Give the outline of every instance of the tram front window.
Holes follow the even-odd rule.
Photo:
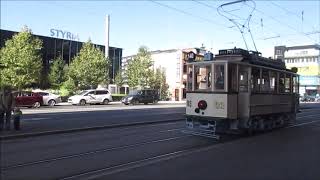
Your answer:
[[[215,72],[214,80],[215,90],[224,90],[225,74],[225,72],[224,65],[215,65],[214,68],[214,74]]]
[[[195,90],[210,90],[211,88],[211,66],[195,66]]]

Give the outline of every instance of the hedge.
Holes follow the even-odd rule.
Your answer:
[[[112,94],[112,97],[113,101],[119,101],[124,97],[128,95],[125,94]]]

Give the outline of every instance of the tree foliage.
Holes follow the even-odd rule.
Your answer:
[[[127,74],[128,78],[128,82],[127,82],[129,86],[134,88],[139,86],[142,87],[146,87],[150,86],[151,77],[153,73],[151,57],[151,55],[147,48],[148,47],[143,46],[141,47],[140,47],[137,54],[128,64]]]
[[[166,73],[164,69],[159,68],[158,67],[152,76],[151,75],[150,82],[150,88],[159,90],[160,94],[160,98],[162,99],[166,99],[168,96],[168,91],[169,87],[167,83],[166,82]]]
[[[50,68],[49,79],[49,81],[52,87],[55,88],[59,88],[66,79],[66,68],[67,68],[64,61],[61,56],[60,56],[55,59],[54,59],[52,64]]]
[[[32,31],[25,26],[20,33],[14,35],[11,40],[10,39],[5,42],[5,46],[0,50],[0,64],[2,64],[3,68],[1,68],[0,76],[0,85],[9,85],[15,88],[21,89],[33,85],[31,84],[39,83],[39,80],[42,67],[42,59],[40,54],[40,50],[42,47],[42,41],[39,39],[32,36]]]
[[[70,77],[78,88],[82,89],[87,88],[92,86],[96,86],[101,83],[108,83],[109,81],[109,63],[108,59],[105,58],[103,52],[92,44],[91,41],[87,41],[89,42],[84,43],[79,53],[73,60],[69,67],[68,73],[68,77]]]
[[[124,83],[124,79],[123,79],[121,71],[120,71],[116,74],[115,79],[116,80],[114,80],[116,85],[119,87],[121,87]]]

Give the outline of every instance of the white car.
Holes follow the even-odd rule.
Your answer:
[[[32,91],[35,92],[42,96],[43,98],[43,105],[54,106],[57,104],[62,102],[61,97],[58,95],[50,93],[43,91]]]
[[[105,104],[105,105],[112,101],[112,97],[111,93],[107,90],[87,90],[83,91],[79,94],[68,98],[68,102],[74,105],[78,105],[93,104]]]

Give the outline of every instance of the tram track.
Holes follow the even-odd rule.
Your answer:
[[[219,145],[224,144],[230,141],[245,139],[240,137],[241,138],[230,138],[226,140],[213,142],[209,144],[204,145],[200,145],[187,148],[183,148],[179,150],[160,154],[153,156],[149,156],[145,158],[140,159],[126,162],[118,163],[104,167],[95,169],[93,170],[83,171],[79,173],[73,174],[69,176],[64,176],[60,179],[92,179],[125,171],[132,169],[150,165],[160,162],[188,155],[194,153],[208,150],[214,148],[218,147]],[[130,144],[126,145],[108,148],[103,149],[99,149],[81,153],[40,160],[36,161],[18,164],[13,165],[1,168],[2,173],[20,168],[31,166],[34,166],[42,164],[49,164],[53,162],[71,159],[74,158],[83,158],[81,157],[96,155],[102,153],[111,151],[115,151],[123,149],[133,148],[150,144],[165,142],[169,142],[182,139],[191,137],[193,135],[187,135],[183,136],[178,136],[155,140]],[[315,121],[297,123],[293,125],[287,128],[292,128],[320,122],[320,120]],[[302,118],[306,118],[317,117],[318,113],[313,115],[309,115],[298,117],[298,119]],[[181,129],[177,128],[178,129],[169,129],[166,131],[178,131]]]
[[[62,180],[75,180],[86,179],[86,180],[90,179],[94,179],[99,177],[113,174],[118,173],[132,169],[141,167],[154,164],[158,162],[169,160],[176,158],[185,156],[190,155],[190,154],[209,150],[213,148],[216,148],[218,144],[214,144],[212,145],[206,145],[198,146],[190,148],[172,152],[159,155],[146,158],[138,160],[107,167],[90,171],[88,171],[61,178],[59,179]]]
[[[6,171],[18,168],[40,164],[53,162],[56,161],[65,160],[73,158],[79,158],[84,156],[88,156],[101,153],[129,148],[132,148],[145,145],[162,142],[171,141],[189,137],[194,136],[192,135],[184,135],[182,136],[178,136],[161,139],[154,140],[136,143],[125,145],[113,147],[98,149],[93,150],[85,152],[74,154],[69,155],[43,159],[35,161],[28,162],[17,164],[12,165],[4,167],[1,168],[1,171]],[[316,121],[314,121],[302,123],[297,123],[287,127],[286,128],[298,127],[298,126],[310,124],[318,122],[320,122],[320,120]],[[184,129],[182,128],[176,128],[172,129],[165,130],[159,131],[154,133],[164,133],[174,131],[180,131]],[[225,139],[219,143],[223,143],[232,140],[237,139],[241,139],[241,137],[237,138],[233,137]],[[309,115],[296,118],[298,119],[308,117],[312,117],[319,116],[318,114],[314,115]],[[126,135],[127,136],[131,136],[129,135],[137,132],[133,132]],[[170,154],[172,153],[168,153],[166,154]],[[165,157],[168,155],[164,155]]]
[[[44,136],[48,135],[61,134],[72,133],[76,132],[87,131],[105,129],[119,128],[143,125],[154,124],[163,123],[173,121],[173,122],[178,121],[184,121],[184,119],[179,118],[177,119],[163,120],[153,121],[141,122],[127,123],[113,124],[102,126],[92,126],[80,128],[71,128],[59,130],[53,130],[43,131],[31,133],[22,133],[10,135],[4,135],[0,136],[0,140],[20,139],[22,138],[33,137]],[[316,108],[309,108],[307,109],[302,109],[300,113],[299,114],[311,113],[319,110]]]
[[[150,157],[135,161],[128,162],[113,166],[111,166],[91,171],[84,172],[61,178],[61,180],[88,179],[95,179],[101,177],[126,171],[136,168],[142,167],[169,160],[177,158],[184,156],[191,155],[189,154],[205,151],[207,151],[214,148],[217,148],[222,145],[226,143],[230,142],[230,140],[226,140],[228,141],[221,142],[211,145],[200,146],[173,152],[163,154],[156,156]],[[287,128],[293,128],[310,124],[319,123],[320,121],[320,120],[315,120],[317,121],[312,121],[304,123],[297,123],[297,124],[286,127]],[[245,138],[236,138],[240,140]]]
[[[98,130],[105,129],[110,129],[128,127],[141,126],[155,124],[159,124],[163,123],[172,122],[184,121],[184,119],[178,118],[176,119],[171,119],[152,121],[136,122],[126,123],[112,124],[101,126],[92,126],[80,128],[74,128],[59,130],[44,131],[33,133],[24,133],[12,135],[8,135],[0,136],[0,140],[8,140],[25,138],[30,137],[35,137],[51,135],[60,134],[72,133],[86,131]]]
[[[5,171],[9,170],[26,166],[35,165],[43,163],[49,163],[55,161],[63,160],[85,156],[101,153],[109,151],[122,150],[120,149],[132,148],[149,144],[162,142],[175,140],[184,138],[192,136],[193,135],[184,135],[182,136],[177,136],[161,139],[147,141],[124,145],[112,147],[107,148],[97,149],[85,152],[74,154],[62,156],[52,158],[48,158],[35,161],[28,162],[11,165],[5,167],[1,167],[1,171]],[[165,133],[173,131],[179,131],[182,129],[176,128],[174,129],[170,129],[157,132],[158,133]]]

